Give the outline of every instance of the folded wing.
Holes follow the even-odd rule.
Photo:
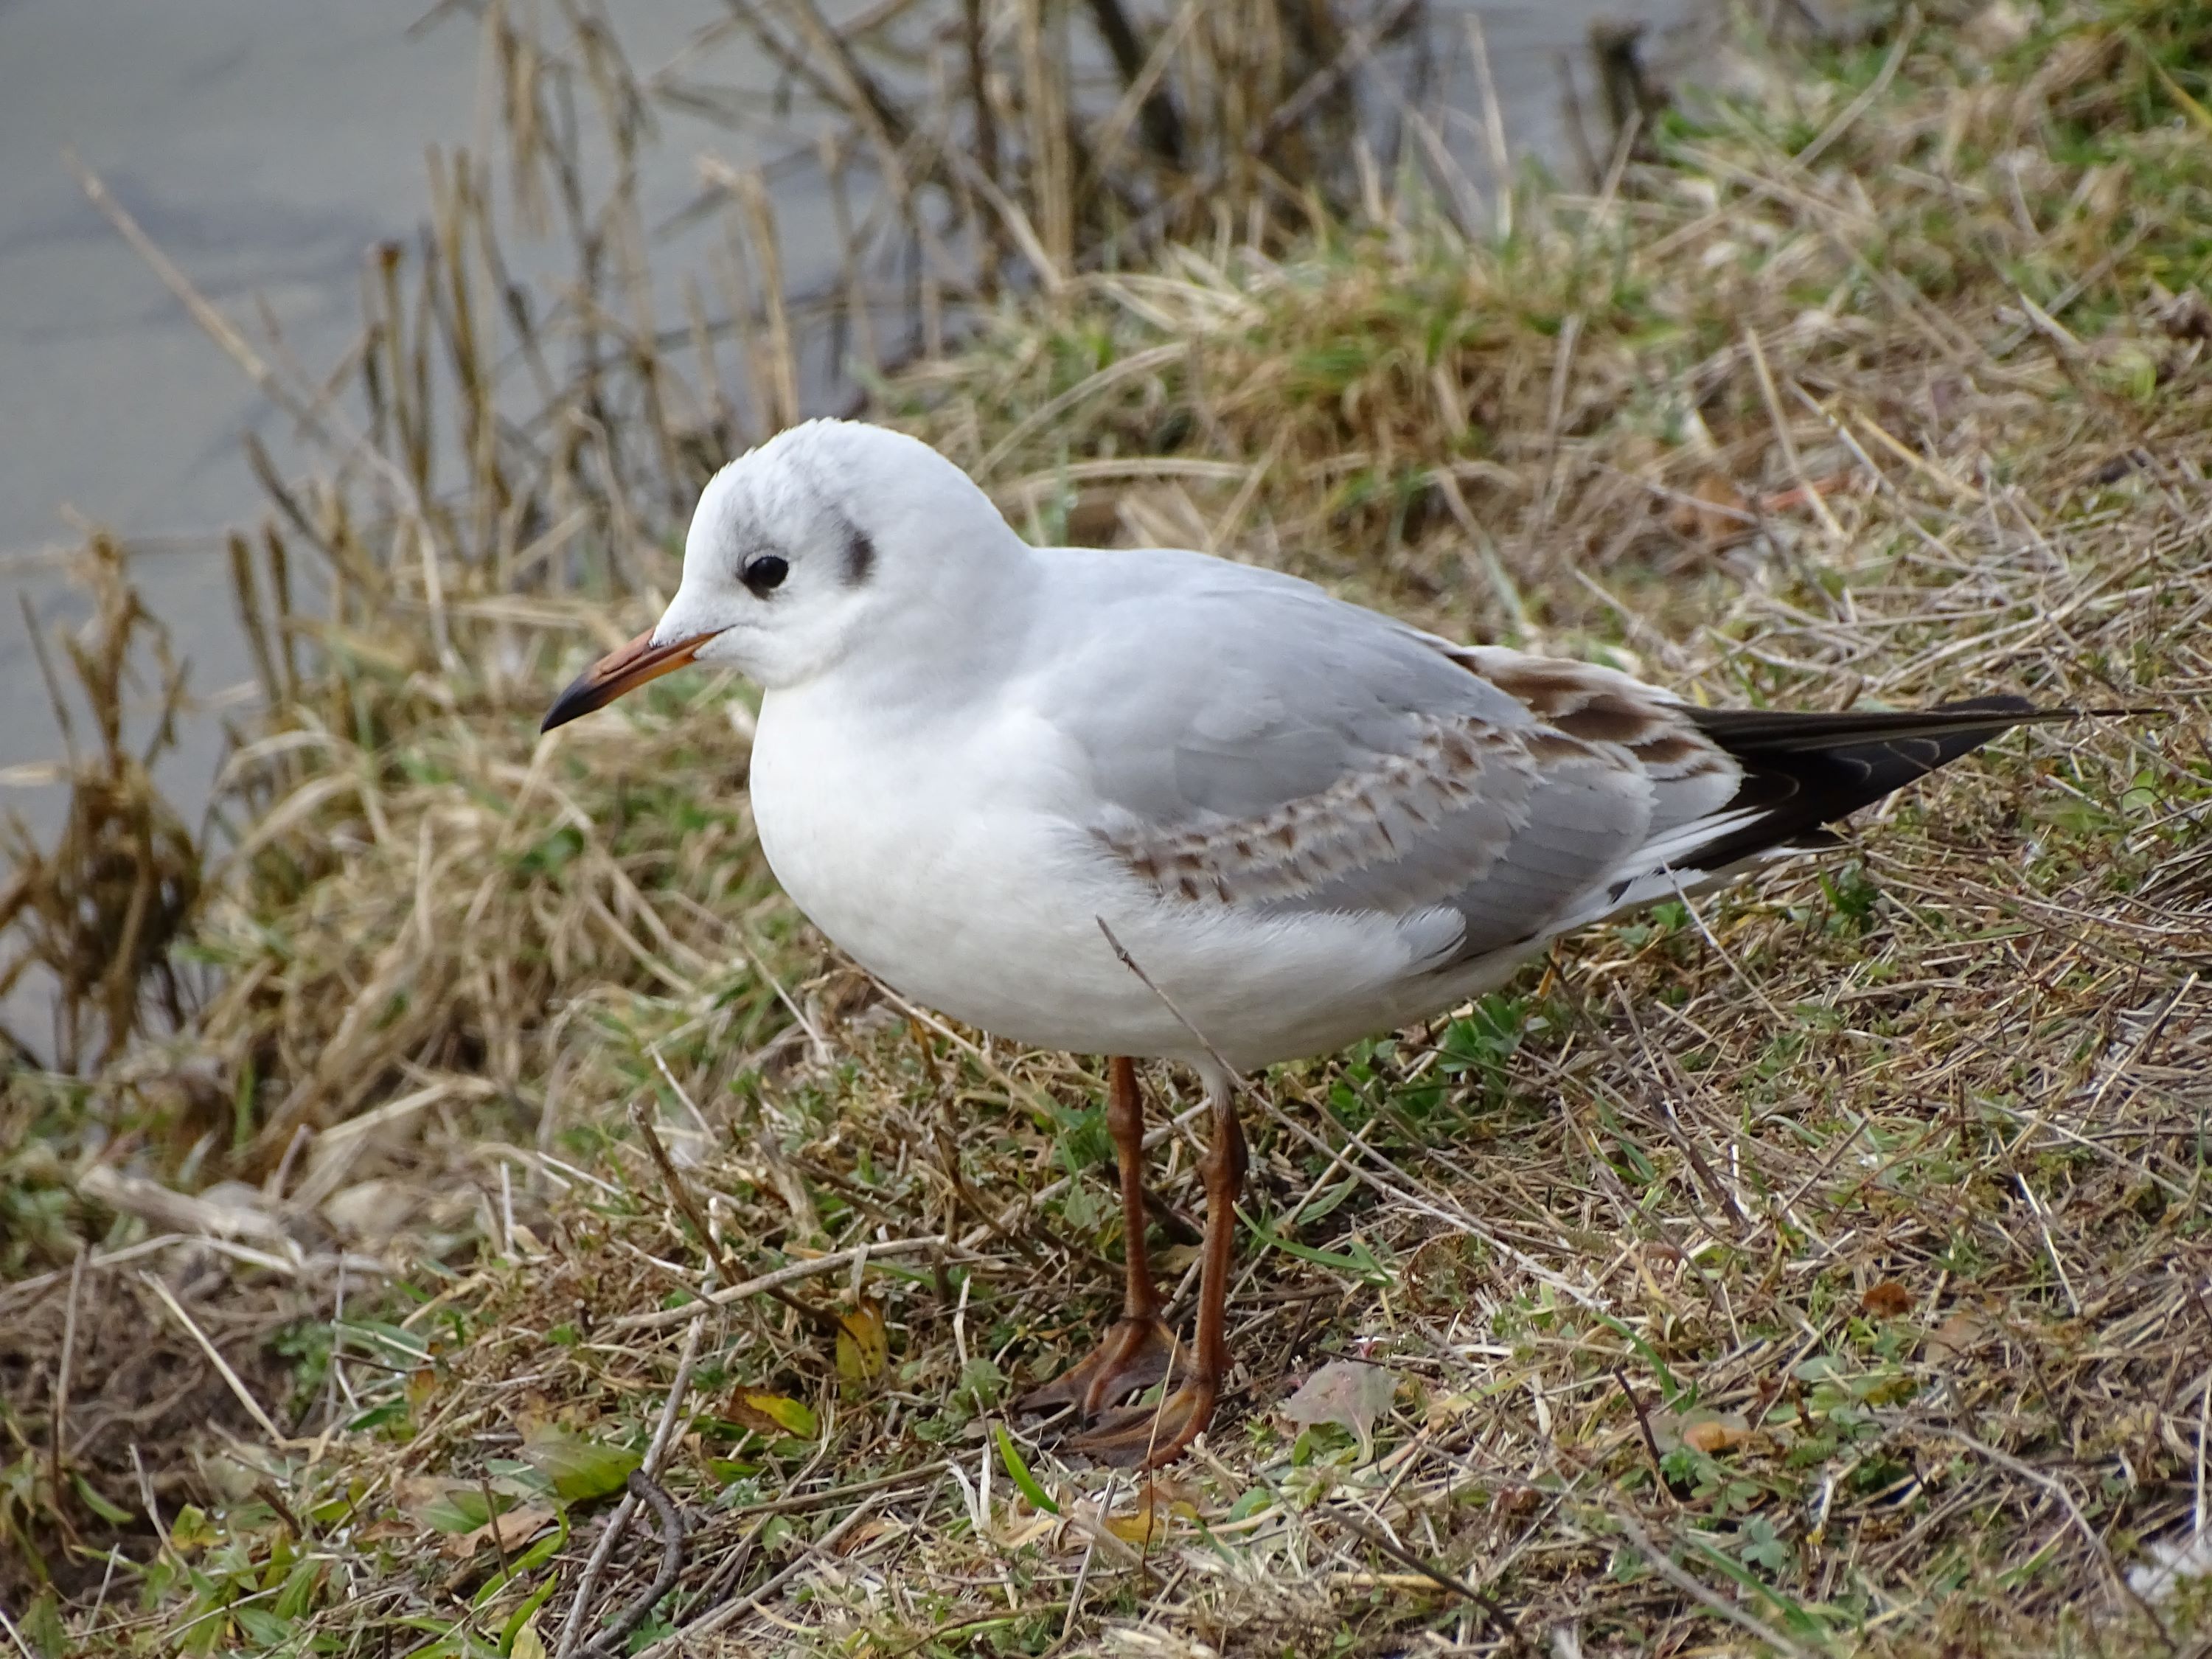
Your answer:
[[[1832,841],[1820,828],[2027,720],[2053,717],[2015,699],[1987,699],[1912,714],[1786,714],[1696,709],[1614,671],[1492,647],[1462,647],[1334,599],[1304,583],[1209,561],[1187,570],[1176,605],[1146,608],[1151,631],[1133,653],[1109,616],[1093,616],[1055,660],[1055,706],[1042,710],[1088,763],[1085,798],[1107,803],[1086,829],[1108,859],[1164,903],[1254,912],[1353,911],[1394,919],[1425,942],[1421,968],[1446,970],[1711,880],[1748,861]]]

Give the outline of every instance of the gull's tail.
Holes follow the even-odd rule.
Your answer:
[[[1743,781],[1720,818],[1747,812],[1750,818],[1699,846],[1696,864],[1711,872],[1764,852],[1832,844],[1835,838],[1822,828],[1976,750],[2015,726],[2074,720],[2080,710],[2039,708],[2022,697],[1991,696],[1906,712],[1793,713],[1739,709],[1686,709],[1689,720],[1743,767]]]
[[[1741,767],[1742,781],[1726,807],[1686,823],[1639,849],[1607,884],[1600,909],[1608,915],[1707,886],[1752,861],[1835,845],[1838,838],[1825,827],[1955,760],[2017,726],[2073,720],[2087,711],[2039,708],[2022,697],[1992,696],[1905,712],[1800,713],[1685,708],[1681,714]]]

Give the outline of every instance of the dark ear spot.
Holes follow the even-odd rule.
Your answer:
[[[847,586],[858,587],[870,580],[877,558],[877,552],[872,539],[857,526],[847,521],[844,526],[844,556],[843,576]]]

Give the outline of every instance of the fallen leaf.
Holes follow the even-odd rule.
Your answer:
[[[1071,1540],[1079,1548],[1087,1549],[1095,1545],[1107,1559],[1121,1565],[1133,1565],[1142,1559],[1107,1522],[1108,1518],[1100,1505],[1072,1495],[1068,1517],[1071,1534],[1079,1535]]]
[[[456,1536],[483,1528],[491,1520],[491,1511],[478,1487],[455,1482],[441,1482],[434,1493],[413,1509],[414,1516],[421,1524],[442,1534]]]
[[[1191,1509],[1200,1495],[1200,1489],[1194,1481],[1177,1479],[1172,1473],[1163,1472],[1153,1476],[1146,1484],[1153,1502],[1170,1504],[1178,1514],[1183,1510]]]
[[[1431,1431],[1441,1429],[1476,1410],[1484,1403],[1474,1395],[1462,1392],[1431,1397],[1426,1408],[1426,1423]]]
[[[1862,1308],[1868,1314],[1881,1317],[1899,1317],[1911,1310],[1915,1297],[1897,1280],[1888,1279],[1872,1285],[1861,1298]]]
[[[1104,1523],[1107,1530],[1124,1542],[1142,1546],[1149,1542],[1153,1534],[1155,1516],[1152,1507],[1147,1504],[1132,1514],[1109,1516]]]
[[[1923,1345],[1923,1357],[1931,1363],[1942,1364],[1961,1358],[1986,1341],[1991,1333],[1984,1321],[1969,1309],[1956,1309],[1927,1337]]]
[[[792,1398],[763,1391],[741,1391],[731,1407],[733,1417],[757,1432],[771,1436],[781,1434],[804,1439],[811,1439],[819,1432],[817,1414],[804,1403]]]
[[[1014,1550],[1036,1542],[1049,1534],[1063,1524],[1061,1517],[1050,1514],[1039,1514],[1032,1516],[1027,1524],[1010,1530],[1001,1527],[995,1540],[1004,1548]]]
[[[1747,1442],[1751,1432],[1747,1420],[1740,1413],[1722,1413],[1705,1419],[1686,1424],[1680,1432],[1684,1443],[1710,1455],[1737,1449]]]
[[[860,1388],[872,1383],[883,1376],[888,1366],[889,1347],[887,1329],[879,1303],[864,1297],[854,1311],[841,1315],[836,1346],[836,1364],[841,1378],[850,1387]]]
[[[852,1559],[862,1553],[866,1548],[885,1538],[902,1534],[913,1529],[908,1522],[885,1516],[879,1516],[863,1523],[837,1542],[833,1553],[841,1558]]]
[[[1651,1413],[1649,1421],[1654,1439],[1663,1453],[1684,1445],[1709,1455],[1738,1449],[1752,1437],[1748,1419],[1741,1413],[1698,1410],[1680,1415],[1662,1410]]]
[[[1152,1253],[1152,1260],[1157,1275],[1162,1278],[1180,1274],[1201,1260],[1203,1251],[1199,1245],[1170,1244]]]
[[[393,1484],[392,1499],[399,1508],[411,1512],[420,1510],[442,1495],[452,1483],[445,1478],[426,1474],[410,1474],[399,1476]]]
[[[591,1443],[550,1425],[525,1438],[520,1455],[550,1482],[556,1495],[565,1503],[586,1502],[623,1489],[629,1474],[641,1464],[640,1455],[625,1448]]]
[[[549,1650],[538,1628],[534,1614],[516,1631],[509,1650],[510,1659],[549,1659]]]
[[[469,1532],[447,1539],[445,1547],[450,1553],[463,1559],[488,1546],[501,1554],[514,1552],[556,1519],[550,1507],[525,1504],[506,1511],[490,1522]]]
[[[1372,1424],[1389,1407],[1398,1385],[1395,1375],[1381,1366],[1341,1359],[1322,1365],[1280,1408],[1291,1422],[1309,1425],[1334,1422],[1349,1431],[1360,1443],[1363,1459],[1372,1455]]]
[[[1197,1508],[1186,1498],[1178,1495],[1179,1488],[1164,1482],[1147,1482],[1139,1493],[1137,1506],[1130,1514],[1108,1516],[1104,1522],[1106,1530],[1122,1541],[1141,1547],[1164,1534],[1170,1518],[1195,1522],[1198,1518]]]

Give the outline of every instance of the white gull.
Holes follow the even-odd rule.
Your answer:
[[[1172,1367],[1182,1384],[1158,1407],[1114,1413],[1076,1443],[1109,1460],[1154,1467],[1179,1453],[1209,1419],[1228,1364],[1223,1316],[1244,1152],[1226,1072],[1319,1053],[1441,1012],[1492,987],[1561,933],[1725,877],[1754,861],[1834,842],[1824,826],[2026,720],[2064,716],[2004,696],[1907,713],[1790,714],[1705,710],[1607,668],[1453,642],[1338,599],[1304,580],[1187,550],[1030,548],[962,471],[915,439],[865,424],[819,421],[790,429],[720,471],[705,489],[689,530],[680,587],[654,629],[586,669],[545,717],[549,730],[688,661],[732,665],[763,690],[749,784],[762,849],[787,893],[831,940],[901,995],[1019,1043],[1111,1056],[1109,1122],[1117,1145],[1127,1225],[1126,1312],[1095,1354],[1029,1399],[1101,1411]],[[1134,1056],[1182,1061],[1200,1073],[1214,1108],[1196,1352],[1176,1347],[1147,1267]]]

